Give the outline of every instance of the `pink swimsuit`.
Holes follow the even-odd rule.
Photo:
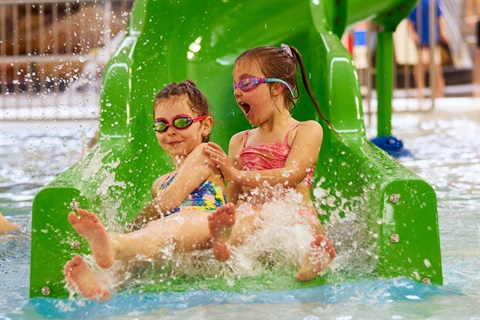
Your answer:
[[[248,136],[249,130],[245,131],[243,138],[243,147],[238,159],[239,165],[241,170],[251,171],[256,170],[262,170],[275,169],[284,167],[291,148],[288,144],[288,136],[292,130],[293,130],[300,124],[297,124],[287,131],[283,143],[278,142],[274,143],[259,144],[251,146],[245,147],[246,141]],[[307,173],[302,183],[311,189],[314,169],[313,167]]]

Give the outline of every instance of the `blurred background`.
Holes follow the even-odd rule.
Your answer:
[[[123,38],[134,0],[80,1],[53,1],[49,0],[21,1],[9,1],[1,0],[0,5],[0,102],[2,109],[0,120],[39,118],[38,112],[42,114],[41,119],[58,119],[95,118],[97,114],[99,94],[103,69],[110,56]],[[36,116],[30,113],[35,110]]]
[[[27,0],[20,1],[2,0],[0,4],[0,103],[1,107],[0,120],[37,119],[95,119],[98,115],[98,103],[103,67],[124,36],[130,13],[134,0],[93,0],[75,1]],[[448,40],[441,42],[441,68],[446,85],[442,96],[471,96],[475,94],[474,61],[476,47],[475,26],[468,11],[468,0],[439,0]],[[373,22],[363,22],[345,31],[342,41],[353,57],[357,68],[364,101],[365,112],[369,115],[371,102],[375,97],[375,50],[377,25]],[[399,26],[394,35],[395,76],[394,98],[419,98],[414,77],[415,66],[419,59],[407,18]],[[432,108],[432,103],[425,104],[420,101],[408,104],[407,111],[420,111]],[[425,81],[426,89],[422,98],[433,99],[429,85],[429,74],[433,69],[427,67]]]

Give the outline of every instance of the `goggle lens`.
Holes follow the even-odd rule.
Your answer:
[[[247,78],[242,78],[238,83],[233,85],[235,91],[238,87],[239,89],[245,92],[253,90],[258,84],[263,83],[258,81],[260,80],[264,80],[261,78],[245,77]]]
[[[238,86],[242,91],[249,91],[255,88],[258,83],[254,83],[253,79],[251,78],[245,78],[239,81]]]
[[[178,129],[183,129],[187,128],[193,123],[193,119],[192,119],[188,117],[178,117],[173,120],[173,126],[177,128]]]
[[[162,132],[166,130],[167,128],[167,123],[165,121],[161,120],[156,120],[153,126],[153,129],[158,132]]]

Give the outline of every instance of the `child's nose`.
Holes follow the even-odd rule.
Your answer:
[[[177,130],[178,130],[176,127],[172,126],[170,126],[167,131],[168,136],[169,135],[173,135],[177,134]]]
[[[235,88],[233,94],[236,98],[237,97],[241,96],[242,92],[240,88]]]

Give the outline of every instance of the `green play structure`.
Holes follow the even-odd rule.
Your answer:
[[[356,214],[372,252],[372,278],[406,277],[427,283],[442,284],[442,274],[436,198],[432,187],[367,140],[365,133],[361,95],[356,71],[351,57],[339,40],[346,27],[371,18],[382,27],[377,37],[376,69],[378,100],[378,135],[391,135],[391,103],[393,83],[393,65],[392,34],[398,24],[414,7],[416,0],[289,0],[269,1],[247,0],[238,1],[202,0],[137,0],[132,10],[128,33],[105,68],[100,105],[98,150],[79,161],[37,194],[33,204],[30,297],[68,298],[63,279],[63,265],[75,255],[89,252],[88,246],[74,231],[66,219],[72,203],[76,201],[83,208],[100,212],[105,209],[119,213],[114,217],[120,225],[133,218],[151,199],[151,184],[159,175],[172,169],[172,163],[158,145],[152,129],[152,102],[157,92],[168,83],[192,79],[210,100],[216,122],[211,137],[226,150],[231,135],[250,126],[234,101],[232,90],[233,60],[246,49],[262,45],[279,46],[284,43],[294,46],[302,53],[313,90],[322,110],[338,134],[329,129],[319,118],[306,93],[302,90],[294,117],[300,120],[316,119],[324,126],[325,135],[315,177],[317,182],[322,179],[321,187],[335,196],[340,194],[343,199],[357,199]],[[251,279],[238,279],[233,287],[222,285],[220,279],[180,282],[167,288],[155,284],[146,289],[154,291],[201,289],[231,290],[252,286],[254,290],[302,288],[326,283],[324,277],[305,282],[274,283],[266,275]],[[332,205],[323,208],[330,214]]]

